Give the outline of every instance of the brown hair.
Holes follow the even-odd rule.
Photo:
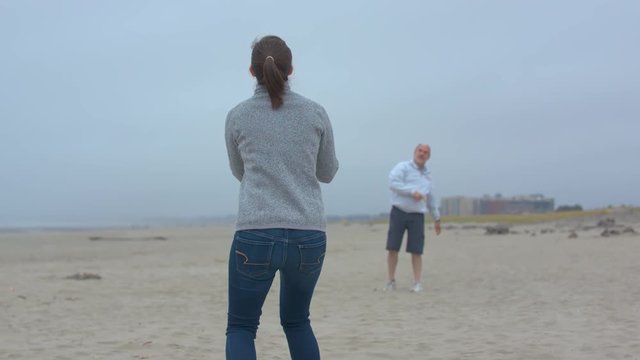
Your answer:
[[[292,70],[292,56],[291,51],[284,41],[280,38],[276,36],[267,36],[255,41],[252,46],[251,67],[256,77],[258,84],[265,86],[271,99],[272,108],[277,109],[282,105],[285,86],[288,76]]]

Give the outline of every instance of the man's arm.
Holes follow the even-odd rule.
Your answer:
[[[405,182],[404,163],[399,163],[392,169],[389,175],[390,187],[391,190],[401,195],[408,196],[412,196],[415,191],[414,187],[406,184]]]
[[[432,190],[431,190],[429,195],[427,197],[427,206],[434,222],[435,231],[438,236],[441,232],[441,224],[440,219],[439,204],[438,200]]]

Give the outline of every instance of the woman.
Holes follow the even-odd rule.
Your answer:
[[[338,169],[330,121],[322,106],[290,90],[287,77],[293,72],[291,51],[283,40],[275,36],[266,36],[253,44],[250,72],[258,80],[254,95],[231,110],[227,117],[225,131],[226,142],[231,171],[240,182],[239,208],[235,234],[231,248],[229,264],[229,299],[226,350],[227,359],[256,359],[254,342],[264,301],[277,271],[280,270],[280,320],[288,342],[291,359],[320,359],[318,345],[309,322],[309,309],[314,289],[322,268],[326,246],[324,210],[319,182],[330,183]]]

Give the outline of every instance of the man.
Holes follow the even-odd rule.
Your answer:
[[[432,180],[426,164],[431,154],[431,150],[428,144],[420,144],[415,148],[413,160],[401,162],[395,166],[389,174],[391,194],[391,201],[392,207],[390,215],[388,235],[386,248],[388,252],[388,281],[383,290],[394,290],[396,286],[395,273],[398,261],[398,256],[405,230],[408,234],[406,249],[411,254],[414,282],[410,290],[417,293],[423,289],[421,282],[422,264],[422,255],[424,248],[424,215],[428,209],[435,223],[435,232],[437,236],[441,233],[440,216],[432,188]]]

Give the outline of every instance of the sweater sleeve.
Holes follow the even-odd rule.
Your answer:
[[[233,121],[231,117],[231,111],[227,116],[225,127],[225,138],[230,168],[233,175],[241,182],[244,174],[244,163],[241,156],[238,148],[238,144],[236,138],[233,128]]]
[[[319,182],[330,183],[337,172],[339,165],[335,152],[334,140],[331,123],[326,112],[323,108],[320,114],[324,126],[324,130],[321,135],[318,152],[316,166],[316,176]]]

